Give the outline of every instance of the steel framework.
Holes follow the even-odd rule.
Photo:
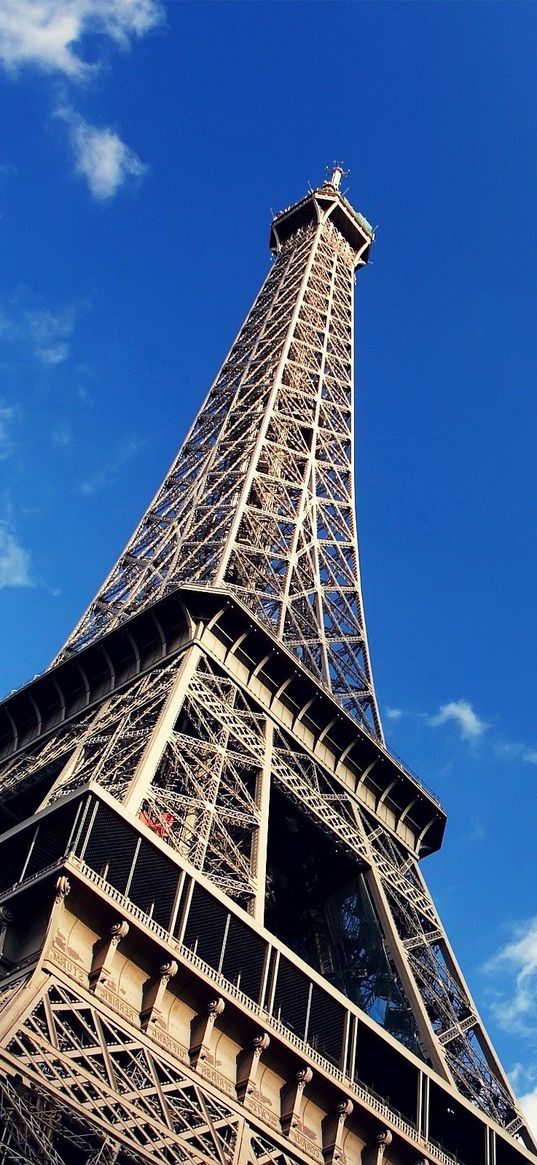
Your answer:
[[[334,186],[328,185],[305,201],[307,212],[298,228],[284,212],[273,225],[276,260],[168,474],[116,565],[67,643],[59,659],[74,652],[181,583],[198,582],[236,592],[345,707],[381,739],[382,733],[374,691],[362,605],[355,518],[353,458],[353,295],[355,267],[364,265],[372,239],[371,229],[343,200]],[[334,224],[334,213],[343,209],[354,231],[349,242]]]
[[[327,183],[275,218],[270,241],[277,258],[168,476],[121,557],[51,669],[0,707],[0,1064],[1,1165],[49,1161],[54,1165],[125,1165],[147,1161],[231,1165],[344,1165],[347,1160],[369,1165],[396,1164],[518,1165],[536,1160],[534,1143],[476,1009],[419,868],[419,859],[440,846],[445,820],[439,801],[385,748],[372,682],[358,571],[352,456],[353,272],[366,262],[373,232],[340,193],[338,167]]]

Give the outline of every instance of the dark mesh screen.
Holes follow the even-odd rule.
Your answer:
[[[185,945],[196,952],[202,959],[215,969],[219,966],[226,925],[227,913],[226,908],[209,895],[203,888],[196,884],[194,890],[184,938]]]
[[[15,836],[4,841],[0,846],[0,893],[9,888],[17,882],[21,874],[30,844],[35,832],[35,824],[33,826]]]
[[[79,804],[78,802],[73,801],[51,813],[39,823],[38,835],[24,876],[28,878],[64,856]]]
[[[361,1023],[358,1034],[356,1077],[358,1081],[364,1083],[396,1110],[400,1112],[410,1123],[415,1123],[416,1117],[418,1073],[417,1068],[402,1056],[380,1036]]]
[[[179,872],[178,868],[166,856],[143,840],[136,861],[128,895],[130,899],[144,911],[151,914],[155,921],[164,927],[168,926],[172,909]]]
[[[447,1093],[431,1080],[429,1110],[429,1132],[431,1139],[457,1158],[461,1165],[485,1165],[486,1156],[485,1127],[482,1122]]]
[[[120,820],[117,814],[103,804],[99,804],[97,814],[91,830],[89,841],[83,859],[90,868],[101,874],[105,874],[108,881],[120,892],[124,892],[132,865],[138,835]]]
[[[312,991],[311,1005],[307,1039],[309,1044],[336,1065],[340,1065],[344,1032],[345,1014],[344,1007],[314,983]]]
[[[297,1034],[300,1038],[304,1038],[309,998],[309,980],[302,972],[298,970],[285,957],[281,957],[278,972],[273,1014],[283,1022],[289,1029]]]
[[[496,1138],[496,1165],[522,1165],[526,1158],[522,1158],[518,1150],[507,1143],[498,1136]]]
[[[265,941],[257,936],[252,929],[233,916],[231,916],[222,969],[226,978],[237,985],[250,998],[256,1002],[259,998],[266,946]]]

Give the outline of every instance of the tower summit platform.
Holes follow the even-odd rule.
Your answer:
[[[341,192],[340,187],[341,179],[346,173],[340,164],[334,164],[330,174],[323,186],[311,192],[303,199],[276,215],[271,226],[270,249],[275,253],[300,227],[316,225],[322,222],[330,221],[349,245],[355,256],[355,266],[361,266],[367,262],[370,247],[374,239],[373,229],[364,216],[355,210]]]

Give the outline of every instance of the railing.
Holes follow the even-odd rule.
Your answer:
[[[184,961],[199,969],[211,983],[218,985],[242,1007],[256,1017],[258,1022],[264,1023],[272,1030],[280,1034],[302,1054],[306,1056],[332,1077],[340,1082],[342,1087],[348,1088],[351,1094],[355,1094],[406,1135],[415,1141],[418,1134],[411,1122],[415,1113],[409,1108],[410,1121],[402,1115],[397,1108],[391,1108],[388,1096],[379,1095],[367,1084],[358,1080],[353,1066],[346,1065],[350,1075],[345,1075],[337,1065],[337,1037],[333,1034],[336,1029],[332,1027],[332,1034],[323,1046],[324,1035],[321,1040],[321,1051],[316,1044],[316,1036],[322,1033],[315,1031],[315,1036],[308,1043],[308,1033],[301,1019],[296,1021],[296,1028],[294,1015],[286,1013],[286,1006],[283,1007],[283,1019],[270,1014],[257,1002],[259,996],[256,979],[252,981],[250,994],[246,994],[232,979],[236,971],[226,972],[225,963],[217,963],[213,966],[188,946],[178,941],[167,927],[169,921],[163,915],[160,922],[156,921],[148,911],[148,904],[145,900],[139,905],[110,883],[107,878],[88,865],[83,859],[70,852],[64,831],[61,841],[60,855],[53,861],[25,877],[21,877],[0,895],[0,901],[4,901],[23,887],[29,886],[45,877],[49,877],[66,865],[79,871],[85,879],[96,887],[105,895],[107,900],[117,904],[118,909],[137,921],[154,935],[165,946]],[[343,1018],[345,1013],[361,1022],[361,1015],[348,999],[334,997],[333,991],[323,987],[318,978],[310,977],[307,973],[307,968],[303,966],[296,973],[305,981],[304,987],[307,992],[308,983],[313,984],[316,991],[324,991],[340,1010],[341,1015],[336,1015],[337,1031],[341,1021],[343,1037]],[[455,1165],[459,1159],[440,1146],[429,1141],[420,1143],[427,1144],[429,1155],[443,1165]],[[263,940],[266,948],[280,950],[282,945],[265,933]],[[73,813],[73,824],[71,830],[72,844],[81,845],[79,836],[73,837],[78,816]],[[181,867],[177,857],[173,861],[163,857],[163,861],[172,867],[177,866],[177,876],[179,879]],[[33,826],[27,835],[33,839],[31,843],[34,857],[37,853],[37,843],[35,839],[35,830]],[[24,965],[20,963],[8,972],[7,978],[19,973]],[[521,1124],[514,1125],[504,1131],[511,1136],[515,1136]],[[372,1083],[383,1092],[384,1086],[382,1079],[377,1082],[373,1076]],[[95,854],[95,862],[97,869],[102,868],[100,855]],[[43,820],[43,828],[50,831],[49,818]],[[36,958],[34,954],[27,957],[24,962],[29,964]],[[91,830],[99,819],[91,816]],[[169,881],[170,873],[165,871],[159,873]],[[249,925],[245,915],[240,924],[244,927]],[[470,1027],[474,1017],[468,1017],[466,1024]],[[224,959],[226,936],[220,959]],[[228,908],[223,903],[218,905],[223,912]],[[82,818],[81,828],[87,817],[87,812]],[[183,920],[183,926],[189,916],[187,912]],[[333,1051],[336,1062],[330,1059]],[[274,984],[279,984],[279,980],[274,977]],[[224,970],[217,970],[216,966],[224,967]],[[46,856],[51,855],[49,846]],[[272,974],[277,974],[273,965]],[[183,901],[191,901],[188,896]],[[281,954],[286,955],[286,947]],[[195,886],[199,886],[195,878]],[[225,977],[230,973],[230,978]]]
[[[351,1079],[330,1061],[278,1019],[257,1004],[219,971],[213,968],[196,954],[192,949],[177,941],[171,934],[78,858],[71,856],[69,861],[79,869],[83,876],[106,892],[107,896],[117,902],[125,912],[136,918],[153,932],[190,964],[206,975],[263,1024],[282,1036],[307,1058],[332,1077],[338,1080],[342,1087],[370,1107],[380,1116],[414,1142],[417,1138],[427,1154],[443,1165],[462,1165],[457,1157],[446,1152],[434,1143],[418,1136],[416,1127],[406,1120],[364,1084]]]
[[[418,785],[420,789],[424,790],[439,808],[443,811],[443,805],[437,794],[432,790],[430,786],[425,783],[422,778],[418,776],[406,762],[402,760],[395,750],[390,746],[384,745],[385,750],[388,754],[411,780]],[[370,733],[372,740],[376,739]]]
[[[33,874],[18,880],[0,894],[0,901],[12,895],[20,887],[24,886],[25,890],[30,885],[61,866],[67,857],[67,853],[56,859],[53,862],[37,871]]]
[[[166,929],[154,921],[151,917],[113,886],[72,853],[69,857],[69,862],[80,870],[86,878],[101,888],[106,894],[107,898],[114,900],[144,925],[150,928],[161,940],[179,951],[183,950],[182,945],[178,943]]]

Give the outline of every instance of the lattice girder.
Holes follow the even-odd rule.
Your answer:
[[[52,804],[83,785],[91,774],[173,849],[185,857],[219,889],[262,919],[267,886],[267,805],[273,788],[294,804],[363,870],[381,920],[394,974],[417,1021],[423,1046],[441,1073],[476,1104],[503,1124],[513,1121],[513,1097],[488,1042],[412,853],[359,804],[358,800],[308,752],[289,729],[275,727],[261,705],[245,693],[235,679],[196,646],[131,682],[126,690],[103,700],[96,711],[81,713],[77,726],[65,725],[46,743],[7,767],[3,793],[39,778],[41,769],[60,764],[44,802]]]
[[[183,581],[223,585],[237,592],[341,702],[347,710],[381,738],[381,729],[373,686],[361,599],[356,533],[352,455],[352,399],[353,285],[357,255],[329,219],[341,197],[333,190],[330,202],[314,199],[318,223],[300,227],[280,246],[276,260],[177,458],[121,558],[63,651],[63,659]],[[360,250],[366,250],[372,238],[364,232]]]
[[[52,1165],[71,1165],[71,1149],[85,1165],[216,1165],[305,1165],[346,1165],[341,1136],[353,1104],[346,1097],[324,1115],[315,1150],[295,1121],[304,1066],[278,1083],[277,1119],[254,1082],[268,1034],[257,1029],[253,1043],[235,1048],[226,1083],[210,1046],[224,991],[276,1032],[331,1073],[330,1090],[347,1082],[368,1106],[374,1093],[357,1076],[361,1041],[382,1039],[386,1067],[394,1058],[420,1089],[407,1103],[414,1125],[400,1123],[394,1165],[408,1165],[408,1145],[426,1141],[433,1160],[452,1164],[427,1138],[431,1091],[458,1104],[460,1124],[483,1132],[481,1165],[503,1165],[501,1130],[534,1145],[465,983],[417,863],[442,840],[443,814],[435,798],[385,750],[373,685],[361,593],[354,498],[353,439],[353,284],[373,235],[330,183],[274,220],[275,262],[172,467],[118,562],[58,658],[58,666],[11,703],[2,720],[7,759],[0,774],[0,804],[6,827],[29,815],[34,832],[21,870],[16,849],[23,825],[4,841],[13,880],[5,901],[21,892],[43,920],[43,893],[56,868],[76,873],[80,914],[53,957],[52,928],[28,954],[20,924],[0,901],[0,1032],[4,1030],[5,1081],[0,1074],[0,1110],[15,1128],[0,1144],[0,1165],[49,1159]],[[161,1005],[179,965],[170,957],[156,969],[151,961],[156,940],[171,944],[185,976],[176,995],[189,1018],[185,1045],[169,1043]],[[117,950],[134,918],[147,944],[124,990],[112,976],[122,976]],[[351,1152],[366,1165],[382,1165],[385,1140],[371,1142],[370,1113]],[[203,1011],[192,1011],[193,970],[213,992]],[[303,1025],[292,993],[299,980],[310,992]],[[116,852],[112,821],[119,832],[129,825],[128,845]],[[84,933],[85,971],[72,954]],[[53,919],[69,886],[61,874]],[[258,968],[257,996],[247,996],[246,983]],[[219,1037],[222,1056],[239,1015]],[[330,1033],[346,1014],[336,1050]],[[259,1126],[245,1112],[246,1101],[263,1117]],[[191,946],[185,945],[189,927],[202,926]],[[290,1131],[303,1152],[286,1152]],[[20,976],[1,988],[1,974]],[[24,977],[32,960],[40,969]]]

